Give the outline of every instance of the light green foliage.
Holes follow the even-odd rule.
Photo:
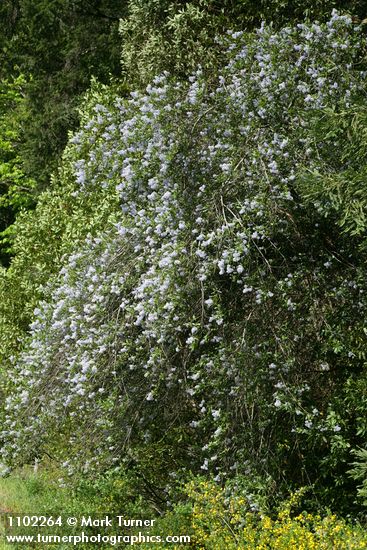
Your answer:
[[[20,168],[20,159],[18,154],[17,145],[19,146],[19,121],[24,101],[22,94],[25,81],[22,76],[12,81],[2,81],[0,89],[0,149],[1,153],[0,164],[0,179],[2,187],[1,202],[1,206],[5,206],[9,203],[13,202],[17,203],[18,208],[24,204],[27,199],[27,190],[29,194],[29,190],[25,185],[22,189],[24,194],[20,194],[19,188],[24,176]]]
[[[122,54],[121,61],[126,78],[136,86],[141,86],[148,83],[154,76],[166,70],[182,77],[194,70],[198,63],[213,67],[219,52],[214,46],[213,38],[220,31],[218,23],[218,14],[209,12],[206,3],[157,1],[152,2],[140,1],[131,1],[129,16],[120,23],[120,32],[122,40]]]
[[[39,473],[35,474],[29,469],[24,469],[11,477],[0,480],[0,496],[3,507],[14,516],[23,514],[42,515],[56,519],[69,517],[103,519],[108,515],[115,525],[113,530],[104,527],[82,528],[86,535],[138,535],[160,537],[185,535],[190,537],[192,542],[173,545],[176,550],[191,547],[209,550],[237,550],[245,548],[251,550],[264,550],[268,548],[307,550],[361,550],[367,547],[366,532],[360,524],[344,521],[330,513],[319,515],[301,511],[305,491],[301,489],[284,500],[271,515],[263,509],[261,513],[251,511],[246,496],[238,491],[234,493],[202,478],[195,478],[179,489],[181,502],[159,515],[131,490],[129,475],[120,471],[95,480],[94,484],[82,482],[75,488],[65,487],[58,471],[49,466],[45,469],[41,468]],[[122,515],[127,519],[154,519],[153,527],[146,528],[117,528],[116,515]],[[65,526],[52,528],[53,535],[80,535],[80,527],[72,528]],[[29,534],[29,528],[19,528],[12,534]],[[140,547],[145,550],[152,549],[152,543],[140,543]],[[99,542],[98,549],[111,548],[111,544]],[[165,544],[154,543],[154,547],[162,550],[169,547]],[[67,550],[71,544],[59,544],[58,548]],[[24,550],[24,544],[8,546]],[[81,543],[77,545],[82,549],[92,546]],[[41,546],[52,549],[55,544]]]
[[[117,471],[111,473],[103,477],[96,478],[93,482],[83,481],[72,487],[61,477],[63,473],[55,467],[52,461],[48,460],[46,465],[40,465],[38,472],[34,474],[33,467],[26,467],[16,472],[10,477],[0,478],[0,497],[2,509],[15,516],[24,514],[51,517],[55,520],[61,516],[64,525],[48,528],[48,533],[61,536],[70,535],[79,535],[81,530],[79,525],[73,528],[67,526],[65,518],[69,517],[103,519],[107,514],[114,519],[116,515],[122,515],[127,518],[153,518],[156,514],[156,510],[149,506],[149,503],[136,493],[128,473]],[[105,534],[116,534],[116,526],[112,532],[104,527],[84,527],[83,531],[88,535]],[[21,527],[14,530],[13,534],[29,534],[29,527]],[[24,542],[17,545],[13,544],[8,547],[22,550],[28,548]],[[71,544],[58,544],[56,548],[68,550]],[[111,548],[111,545],[101,543],[97,545],[99,549]],[[77,544],[80,549],[91,548],[91,544]],[[55,548],[55,544],[42,544],[42,548]],[[2,527],[0,526],[0,537],[3,538]],[[119,532],[126,534],[125,530]],[[135,528],[130,530],[135,533]],[[41,534],[45,534],[44,528]]]
[[[20,137],[20,122],[24,114],[24,102],[23,91],[26,80],[22,77],[9,80],[5,80],[0,83],[0,229],[3,240],[1,247],[1,258],[2,262],[6,261],[6,229],[13,221],[15,213],[24,207],[29,207],[32,203],[32,193],[35,182],[24,175],[22,168],[22,161],[19,153]]]
[[[74,164],[78,155],[74,144],[69,144],[64,153],[62,166],[53,179],[51,186],[39,196],[37,206],[32,210],[23,210],[19,213],[15,222],[6,231],[7,242],[14,257],[9,268],[2,270],[0,280],[0,352],[3,368],[9,359],[19,347],[33,317],[33,311],[39,301],[44,295],[44,288],[60,269],[63,257],[68,255],[79,243],[83,242],[86,236],[104,228],[114,221],[118,205],[117,196],[114,189],[97,189],[85,195],[75,194],[76,188]],[[82,121],[88,119],[95,103],[107,95],[107,88],[95,84],[88,93],[80,116]]]

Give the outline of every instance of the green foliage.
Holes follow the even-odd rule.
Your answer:
[[[69,516],[78,518],[91,516],[93,519],[104,518],[108,515],[114,519],[116,515],[122,515],[126,518],[152,518],[156,516],[156,511],[149,504],[137,491],[137,486],[133,484],[131,475],[127,472],[120,470],[111,471],[102,477],[98,477],[93,480],[81,480],[79,484],[72,487],[61,477],[62,473],[48,460],[47,465],[40,465],[36,474],[31,467],[20,469],[10,477],[0,478],[0,496],[3,509],[15,515],[23,514],[51,516],[55,519],[61,516],[64,522]],[[60,527],[54,526],[52,530],[53,535],[80,534],[80,527],[71,528],[65,523]],[[94,535],[100,533],[104,535],[113,533],[103,527],[96,528],[90,527],[83,527],[84,532],[88,535]],[[17,534],[27,534],[30,528],[18,528]],[[101,542],[97,548],[111,548],[111,544],[105,544]],[[91,544],[77,544],[81,549],[90,548]],[[23,550],[27,547],[23,544],[10,546]],[[57,547],[63,549],[70,548],[70,544],[61,544]],[[51,544],[42,546],[46,548],[52,548],[56,546]],[[0,525],[0,536],[3,536]],[[113,534],[118,530],[115,526]],[[131,532],[136,532],[132,527]],[[127,534],[125,529],[123,534]]]
[[[158,73],[168,70],[179,76],[187,76],[200,62],[213,72],[221,52],[214,38],[230,29],[253,29],[263,21],[273,21],[276,27],[288,22],[301,20],[305,17],[326,19],[334,7],[339,7],[361,17],[365,15],[362,2],[355,0],[345,3],[334,0],[315,2],[256,2],[249,0],[218,2],[214,0],[198,0],[191,2],[180,2],[134,0],[130,1],[92,0],[85,2],[79,0],[56,1],[4,0],[0,8],[0,14],[3,24],[0,34],[1,77],[7,79],[20,73],[27,75],[23,88],[25,106],[18,124],[19,150],[22,174],[36,182],[38,191],[49,182],[50,174],[54,171],[67,140],[67,130],[78,125],[77,111],[80,95],[88,88],[92,75],[104,82],[120,74],[120,44],[122,40],[122,63],[127,86],[143,86]],[[118,21],[122,18],[120,39],[117,31]],[[9,224],[15,214],[9,209]]]
[[[115,214],[118,209],[117,195],[113,189],[97,190],[86,195],[74,194],[77,188],[74,164],[79,156],[75,145],[71,143],[66,149],[63,155],[63,164],[53,179],[51,186],[39,196],[36,207],[31,210],[22,209],[18,214],[16,221],[3,233],[13,258],[10,267],[1,271],[0,284],[0,355],[4,366],[19,347],[33,317],[33,312],[38,302],[44,295],[44,288],[61,267],[63,258],[71,252],[78,243],[83,242],[87,234],[93,234],[115,220]],[[79,113],[82,121],[90,117],[94,104],[100,102],[104,97],[107,102],[107,88],[95,83],[85,98],[84,109]]]
[[[117,12],[110,3],[22,2],[6,20],[2,44],[31,78],[3,83],[4,95],[0,169],[10,191],[2,196],[6,208],[22,210],[5,234],[14,259],[0,277],[0,354],[3,366],[2,397],[9,397],[3,418],[3,459],[10,464],[25,463],[45,453],[63,465],[83,493],[100,497],[96,509],[118,509],[123,494],[129,494],[128,511],[153,509],[164,515],[168,502],[182,499],[176,483],[188,469],[226,483],[225,493],[214,484],[191,485],[185,502],[165,515],[161,525],[186,525],[205,549],[276,544],[308,548],[363,547],[363,534],[334,519],[303,515],[291,520],[289,505],[277,519],[252,515],[281,501],[289,491],[306,485],[313,486],[307,509],[328,505],[345,512],[353,512],[357,481],[365,475],[366,418],[366,237],[367,113],[364,103],[365,38],[349,19],[334,14],[328,25],[302,25],[275,31],[283,22],[311,15],[324,19],[335,2],[160,2],[134,1],[129,4],[130,16],[122,21],[124,83],[102,86],[94,81],[80,113],[81,131],[71,136],[60,167],[33,210],[21,186],[34,181],[22,174],[38,174],[38,192],[65,141],[65,129],[76,122],[76,105],[92,74],[108,79],[108,48],[98,49],[99,40],[115,41]],[[217,41],[227,27],[251,29],[261,19],[274,19],[274,25],[248,34],[233,32]],[[158,72],[166,72],[141,91],[125,96],[131,83],[141,88]],[[353,452],[360,458],[350,476],[347,471]],[[86,41],[92,51],[84,68],[82,52]],[[362,16],[360,2],[350,3],[347,8]],[[15,115],[5,115],[8,105],[15,105]],[[27,489],[37,495],[36,481]],[[96,50],[90,46],[90,35],[95,37]],[[185,83],[186,75],[203,63]],[[365,481],[359,495],[365,498]]]
[[[32,193],[35,182],[25,177],[22,168],[22,161],[19,153],[20,137],[20,124],[24,111],[24,103],[23,90],[26,82],[22,76],[9,81],[4,80],[0,84],[0,234],[5,237],[7,228],[14,220],[14,216],[21,208],[28,207],[32,204]],[[7,263],[6,244],[1,245],[1,263]]]
[[[177,506],[157,521],[152,533],[185,533],[191,537],[191,545],[201,549],[235,550],[245,548],[251,550],[262,550],[266,548],[276,548],[282,550],[293,548],[301,550],[331,550],[335,548],[346,550],[367,548],[367,537],[362,525],[348,523],[331,514],[313,515],[306,512],[295,512],[299,508],[304,490],[297,491],[281,503],[277,512],[272,515],[265,513],[260,514],[251,512],[246,496],[239,493],[229,495],[227,491],[205,480],[195,479],[185,487],[186,502]],[[141,545],[148,549],[150,545]],[[166,548],[163,544],[157,548]],[[181,545],[176,548],[185,548]]]
[[[154,76],[167,70],[181,77],[187,76],[200,62],[206,66],[213,67],[219,52],[214,46],[213,38],[219,31],[218,19],[219,14],[212,14],[205,2],[183,2],[157,1],[153,2],[139,1],[132,1],[129,5],[129,17],[123,20],[120,25],[120,30],[122,41],[122,65],[126,79],[134,85],[140,87],[146,85]]]
[[[224,35],[228,30],[251,31],[260,26],[263,21],[273,24],[275,28],[303,21],[307,19],[324,21],[329,18],[332,10],[336,8],[362,18],[366,15],[364,2],[360,0],[350,0],[346,2],[342,0],[281,0],[259,0],[222,1],[214,0],[173,1],[167,0],[130,0],[128,16],[123,18],[120,27],[122,42],[122,66],[126,80],[135,87],[145,86],[155,76],[167,70],[172,74],[182,78],[189,75],[200,64],[207,68],[209,74],[214,72],[220,55],[216,37]]]
[[[356,488],[346,472],[351,450],[361,443],[355,414],[363,415],[363,403],[354,400],[346,388],[354,378],[363,386],[364,313],[366,309],[365,256],[359,235],[344,234],[335,215],[326,219],[303,189],[305,167],[311,172],[331,165],[338,174],[347,162],[325,150],[333,141],[317,129],[330,110],[353,113],[364,95],[364,73],[358,63],[363,56],[364,35],[346,18],[334,13],[329,25],[304,25],[275,32],[272,27],[263,27],[254,35],[232,33],[226,41],[229,50],[215,87],[200,69],[184,84],[165,75],[154,80],[144,93],[134,92],[128,101],[114,88],[92,89],[82,116],[82,129],[71,138],[60,174],[52,189],[43,194],[35,211],[19,217],[13,245],[16,255],[3,286],[2,349],[4,359],[20,351],[11,369],[13,386],[4,423],[4,460],[19,464],[45,452],[65,464],[71,477],[109,470],[115,464],[131,469],[144,480],[142,492],[161,510],[174,493],[174,479],[181,471],[206,472],[217,480],[249,478],[254,493],[266,492],[273,502],[284,497],[290,488],[313,484],[316,497],[309,507],[329,502],[334,508],[351,511]],[[28,345],[18,344],[37,304]],[[361,147],[355,143],[361,132],[354,132],[353,163]],[[23,296],[17,312],[13,313],[14,296]],[[83,240],[89,232],[99,238]],[[116,207],[119,193],[122,212]]]
[[[234,493],[201,478],[195,478],[190,482],[180,487],[180,501],[162,514],[158,514],[131,489],[128,473],[117,470],[102,478],[96,479],[94,484],[84,481],[76,488],[65,487],[58,471],[49,466],[36,474],[25,468],[11,477],[0,479],[0,493],[3,507],[14,515],[21,514],[43,515],[56,518],[60,515],[64,518],[90,516],[94,519],[123,515],[127,519],[147,518],[154,519],[154,526],[147,529],[129,527],[128,534],[137,534],[138,530],[144,535],[165,537],[169,535],[191,537],[190,547],[203,549],[234,550],[241,548],[260,550],[267,548],[310,550],[361,550],[367,547],[366,532],[360,524],[343,521],[330,513],[319,515],[302,511],[304,488],[285,499],[273,513],[251,511],[246,494],[239,492]],[[120,530],[115,527],[113,533],[106,527],[88,528],[82,530],[88,535],[99,533],[103,535],[127,534],[126,529]],[[53,534],[80,534],[79,526],[76,530],[64,526],[60,529],[54,526]],[[153,547],[151,543],[141,543],[140,547],[147,550]],[[98,547],[102,549],[111,548],[111,544],[101,542]],[[188,543],[176,543],[175,548],[186,548]],[[156,543],[155,547],[162,550],[168,545]],[[90,545],[79,543],[80,548],[90,548]],[[20,529],[16,533],[28,532]],[[58,548],[70,547],[62,544]]]
[[[354,466],[349,472],[352,477],[357,481],[361,482],[358,489],[358,497],[361,498],[364,505],[367,506],[367,450],[359,448],[354,450],[353,453],[354,457],[358,460],[351,464]]]
[[[79,0],[55,0],[51,2],[47,0],[20,0],[16,2],[6,0],[1,4],[0,13],[4,26],[0,33],[0,56],[2,77],[7,78],[20,72],[26,75],[26,82],[23,88],[26,106],[20,125],[21,129],[21,140],[20,153],[25,173],[37,181],[39,190],[48,182],[51,172],[56,169],[58,159],[67,141],[67,131],[77,126],[77,109],[80,95],[89,87],[91,77],[95,76],[103,82],[120,73],[119,59],[120,43],[118,35],[118,19],[126,14],[126,1],[92,0],[86,2]]]
[[[316,169],[305,171],[304,175],[299,179],[298,188],[308,203],[315,205],[319,213],[326,218],[336,219],[345,234],[364,237],[367,225],[366,175],[367,171],[367,111],[365,105],[357,103],[347,109],[334,106],[315,116],[310,126],[310,135],[321,145],[319,149],[319,158]]]

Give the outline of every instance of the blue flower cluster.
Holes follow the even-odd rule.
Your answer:
[[[313,390],[331,375],[321,355],[308,356],[304,339],[319,338],[313,298],[329,278],[330,258],[325,250],[316,256],[305,248],[296,218],[303,215],[297,194],[297,176],[304,167],[318,169],[320,145],[309,138],[309,124],[329,106],[348,108],[364,87],[364,73],[355,66],[364,39],[349,17],[334,13],[327,25],[303,24],[277,32],[264,25],[252,37],[242,33],[228,33],[225,42],[227,61],[214,83],[200,67],[187,83],[174,82],[167,73],[156,78],[144,92],[134,92],[129,99],[115,98],[106,105],[96,104],[94,115],[71,140],[80,158],[73,168],[81,195],[98,188],[117,189],[121,199],[120,222],[73,254],[59,274],[58,284],[48,289],[49,298],[38,306],[26,351],[16,359],[12,376],[18,390],[8,398],[2,461],[11,464],[30,456],[35,449],[52,449],[56,439],[68,442],[67,472],[82,464],[84,471],[108,467],[124,459],[138,445],[163,440],[179,428],[188,442],[183,464],[214,472],[217,480],[233,472],[263,467],[279,421],[286,437],[304,436],[319,423],[320,393]],[[341,426],[329,420],[318,427],[336,433]],[[311,219],[313,235],[318,235],[318,226]],[[312,363],[312,377],[305,370],[306,363]]]

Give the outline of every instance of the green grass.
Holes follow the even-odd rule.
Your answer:
[[[192,545],[156,544],[147,543],[138,546],[142,548],[161,550],[168,549],[202,548],[206,550],[253,550],[276,548],[280,550],[358,550],[367,549],[367,532],[364,525],[354,522],[348,522],[326,511],[322,514],[293,513],[293,509],[298,506],[303,493],[299,491],[288,498],[273,515],[250,513],[245,499],[241,496],[228,497],[218,485],[201,479],[191,481],[182,492],[182,502],[160,517],[155,516],[146,504],[129,493],[129,479],[118,473],[113,477],[104,476],[93,484],[84,480],[77,491],[59,487],[58,480],[60,473],[48,466],[35,474],[31,468],[24,469],[6,478],[0,478],[0,511],[14,515],[24,513],[33,515],[62,516],[65,525],[42,531],[49,534],[79,534],[82,530],[88,534],[116,534],[115,530],[108,531],[106,527],[84,527],[66,528],[65,519],[69,516],[80,518],[83,514],[96,518],[121,514],[128,518],[156,518],[156,524],[148,530],[150,535],[190,535]],[[0,550],[26,550],[30,549],[43,550],[51,549],[68,550],[75,548],[72,543],[27,545],[23,543],[8,545],[3,540],[0,544]],[[112,545],[97,544],[77,544],[79,550],[93,547],[104,550]],[[24,528],[23,534],[34,534],[41,529]],[[128,534],[136,534],[133,528]],[[116,548],[124,547],[118,544]]]
[[[39,471],[36,475],[31,468],[26,468],[8,477],[0,478],[0,509],[2,513],[14,515],[20,514],[41,515],[57,517],[61,515],[64,519],[69,515],[79,516],[91,508],[92,501],[78,497],[68,488],[60,488],[57,483],[58,472],[50,470]],[[56,544],[50,545],[42,544],[37,546],[9,544],[1,540],[0,549],[6,550],[10,549],[43,548],[56,548]],[[68,534],[65,527],[59,528],[53,527],[52,534]],[[34,528],[24,528],[24,534],[35,534],[38,530]],[[57,549],[71,548],[70,544],[66,545],[58,544]],[[1,539],[3,539],[4,531],[3,523],[0,528]],[[83,548],[83,545],[78,545],[78,548]]]
[[[48,463],[35,474],[32,467],[24,468],[7,477],[0,478],[0,510],[15,516],[19,514],[52,516],[53,518],[62,517],[63,523],[61,527],[54,526],[50,529],[43,530],[32,527],[25,528],[12,534],[24,534],[31,535],[39,532],[57,535],[79,535],[83,531],[89,535],[100,535],[116,534],[113,530],[108,531],[106,527],[68,527],[65,520],[71,516],[78,518],[89,515],[93,518],[103,518],[106,514],[113,516],[120,514],[128,518],[150,518],[155,515],[152,509],[137,492],[133,490],[129,478],[118,473],[114,477],[102,476],[93,482],[83,480],[76,486],[74,490],[67,487],[60,487],[59,479],[63,474]],[[74,548],[73,543],[55,544],[16,544],[8,545],[3,541],[4,528],[0,525],[0,549],[26,550],[32,548],[43,550],[50,548],[61,550]],[[80,544],[76,545],[79,550],[94,547],[100,550],[112,547],[102,544]]]

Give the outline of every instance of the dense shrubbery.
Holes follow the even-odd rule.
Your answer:
[[[146,84],[157,74],[165,70],[186,77],[202,59],[213,70],[217,62],[218,49],[214,39],[228,29],[253,30],[263,21],[273,21],[276,26],[302,21],[307,17],[323,20],[329,17],[332,8],[341,8],[361,17],[366,15],[363,0],[289,0],[280,2],[276,0],[223,0],[193,0],[189,2],[180,0],[11,0],[2,0],[0,7],[0,80],[26,75],[23,91],[26,106],[19,125],[22,172],[35,180],[37,192],[48,184],[51,172],[55,170],[66,142],[68,129],[78,127],[77,109],[81,95],[88,87],[93,76],[104,82],[121,75],[120,52],[125,83],[128,88]],[[120,18],[121,38],[118,32]]]
[[[122,40],[122,53],[121,57],[123,71],[129,83],[137,87],[148,84],[156,75],[168,70],[172,74],[184,78],[194,71],[199,63],[204,65],[212,72],[217,65],[220,52],[215,38],[224,34],[229,29],[236,31],[252,31],[260,26],[262,22],[271,23],[276,28],[303,22],[306,18],[324,22],[329,19],[332,9],[350,10],[353,15],[363,18],[366,14],[363,0],[350,0],[346,2],[342,0],[295,0],[279,2],[278,0],[220,0],[192,0],[188,2],[181,0],[130,0],[128,17],[124,18],[119,26]]]
[[[191,544],[200,549],[236,550],[242,548],[257,550],[272,548],[287,550],[294,548],[301,550],[316,550],[337,548],[341,550],[362,549],[367,547],[367,534],[360,526],[348,524],[331,514],[321,516],[307,513],[297,513],[297,508],[302,497],[302,490],[294,494],[271,516],[267,514],[258,515],[250,511],[246,499],[237,495],[231,495],[211,482],[196,480],[185,486],[185,492],[188,498],[185,506],[177,506],[173,512],[166,514],[156,525],[157,532],[182,532],[189,533],[191,537]]]
[[[147,529],[133,527],[118,533],[149,536],[185,535],[191,538],[190,544],[175,544],[174,549],[195,548],[204,550],[234,550],[245,548],[251,550],[263,550],[268,548],[310,550],[324,549],[361,550],[367,547],[367,536],[360,524],[339,519],[333,514],[312,514],[298,511],[304,489],[292,495],[271,513],[264,512],[260,514],[250,511],[247,500],[233,491],[201,478],[195,478],[183,487],[181,495],[182,500],[169,511],[155,519],[154,526]],[[36,476],[23,468],[18,476],[0,480],[0,488],[3,506],[15,513],[32,513],[36,508],[38,513],[48,516],[51,508],[55,517],[68,515],[79,517],[83,515],[98,518],[113,517],[117,514],[130,518],[152,517],[155,511],[142,499],[131,500],[131,488],[128,478],[112,475],[92,485],[81,484],[76,490],[61,488],[49,480],[58,473],[49,471],[46,476],[39,472]],[[88,527],[83,529],[87,535],[97,534],[101,529],[97,527]],[[65,536],[65,527],[55,527],[52,532],[57,535]],[[97,547],[102,550],[111,548],[111,544],[101,543]],[[68,534],[79,534],[78,527],[68,529]],[[166,544],[154,543],[155,547],[161,550],[167,548]],[[141,548],[149,550],[151,543],[140,543]],[[78,543],[79,547],[83,549],[92,547],[87,543]],[[57,547],[66,550],[71,544],[61,544]],[[8,546],[24,550],[24,544]],[[16,531],[27,533],[27,527]]]
[[[19,346],[20,340],[29,326],[34,309],[43,293],[42,288],[59,270],[63,257],[72,252],[89,234],[103,229],[110,219],[114,219],[114,213],[119,210],[117,193],[97,188],[94,193],[74,195],[79,186],[74,177],[74,164],[77,160],[75,149],[71,144],[64,150],[63,163],[58,173],[54,175],[52,184],[48,190],[41,194],[34,210],[21,210],[15,222],[6,232],[8,246],[13,257],[10,267],[1,271],[0,286],[1,290],[0,311],[0,353],[2,364],[6,364],[10,357]],[[83,111],[79,114],[84,124],[92,114],[94,104],[106,96],[106,88],[95,83],[85,99]],[[14,189],[19,191],[15,183]]]
[[[166,74],[154,79],[144,92],[133,92],[128,100],[117,96],[114,89],[93,93],[87,105],[81,131],[73,136],[65,155],[59,188],[44,195],[35,212],[18,219],[15,245],[18,254],[3,283],[4,304],[2,354],[14,351],[31,309],[39,299],[26,349],[14,357],[3,437],[3,460],[14,466],[45,452],[63,462],[68,474],[92,475],[118,465],[136,473],[150,499],[161,509],[175,494],[175,481],[187,470],[206,473],[218,481],[234,478],[254,510],[258,507],[259,494],[266,492],[269,502],[300,486],[311,485],[319,503],[350,511],[357,491],[347,472],[352,449],[365,444],[364,359],[365,270],[364,203],[359,184],[363,179],[363,131],[363,104],[365,93],[364,36],[349,18],[334,15],[326,25],[302,24],[277,31],[264,25],[253,35],[231,32],[222,42],[224,63],[215,82],[200,68],[183,84]],[[11,285],[23,296],[19,312],[12,312]],[[60,263],[64,267],[45,285]],[[356,121],[355,131],[349,131],[349,119]],[[118,193],[122,211],[115,205]],[[51,218],[51,235],[46,236]]]

